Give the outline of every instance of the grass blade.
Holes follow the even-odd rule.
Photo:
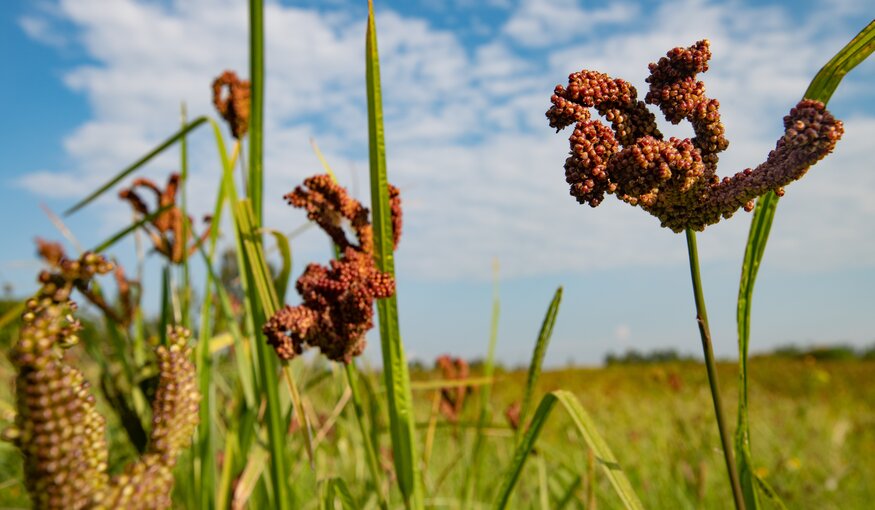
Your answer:
[[[409,376],[398,324],[397,295],[377,302],[383,361],[383,370],[387,392],[394,462],[400,490],[408,508],[425,508],[416,452],[414,421]],[[373,2],[369,0],[366,39],[366,72],[372,216],[374,229],[376,265],[380,271],[394,275],[393,239],[387,181],[379,61]]]
[[[554,296],[549,306],[542,324],[529,367],[524,395],[522,401],[519,422],[520,426],[517,430],[517,436],[524,427],[528,411],[531,404],[531,400],[540,375],[544,357],[550,340],[561,300],[563,290],[561,285],[556,291]]]
[[[774,219],[779,198],[774,192],[769,192],[758,199],[750,228],[743,261],[737,303],[737,325],[739,349],[739,399],[735,445],[739,475],[746,506],[751,510],[760,508],[756,488],[763,492],[762,487],[755,478],[750,441],[749,409],[748,358],[753,290],[758,270],[763,257],[770,230]],[[804,97],[827,103],[845,75],[875,51],[875,21],[872,21],[825,65],[814,78],[805,93]]]
[[[337,178],[320,149],[314,138],[310,139],[311,146],[315,154],[319,160],[323,168],[331,177],[337,183]]]
[[[501,510],[507,507],[512,492],[522,472],[524,466],[551,412],[557,401],[556,397],[552,393],[546,395],[541,401],[533,416],[531,424],[516,449],[509,468],[504,477],[494,504],[493,509]]]
[[[826,104],[846,74],[863,61],[875,50],[875,21],[872,21],[825,65],[814,78],[806,91],[804,97],[810,99],[814,99]]]
[[[272,235],[275,239],[276,245],[281,257],[282,265],[279,273],[273,281],[274,288],[278,298],[278,302],[281,303],[285,301],[285,295],[287,290],[292,268],[292,255],[289,240],[282,232],[272,229],[262,229],[266,232]]]
[[[150,222],[166,211],[174,206],[174,204],[168,204],[145,216],[110,237],[90,250],[96,253],[100,253],[106,250],[137,229]]]
[[[561,403],[571,418],[586,443],[593,452],[615,491],[627,509],[644,510],[641,503],[615,457],[606,443],[599,433],[592,419],[572,393],[564,390],[556,390],[544,396],[535,412],[530,425],[517,448],[510,466],[505,476],[495,501],[493,508],[498,509],[506,508],[513,489],[518,481],[525,463],[556,403]]]
[[[207,121],[208,117],[202,116],[197,118],[170,137],[161,144],[132,164],[121,171],[107,182],[85,198],[67,210],[63,215],[68,216],[82,208],[99,197],[113,186],[181,139],[188,133]]]
[[[480,474],[484,444],[484,430],[490,420],[490,412],[491,384],[487,384],[480,391],[480,409],[469,471],[464,487],[463,501],[467,503],[473,496],[477,484],[480,479]],[[492,308],[489,343],[483,371],[484,378],[491,381],[494,370],[494,354],[497,343],[500,312],[499,277],[499,267],[498,260],[493,261],[493,304]]]
[[[372,440],[372,436],[368,433],[362,397],[358,382],[359,376],[357,367],[354,361],[348,364],[344,364],[345,371],[349,387],[351,392],[354,411],[364,446],[366,459],[380,507],[384,509],[388,509],[388,504],[383,493],[378,460],[375,446]]]
[[[552,393],[563,405],[570,416],[589,447],[595,455],[596,459],[609,481],[627,509],[643,509],[642,505],[618,461],[599,432],[594,422],[575,396],[571,392],[564,390],[557,390]]]
[[[248,184],[247,195],[251,201],[256,227],[262,226],[263,166],[263,121],[264,99],[264,23],[263,0],[249,0],[250,68],[250,105],[248,134],[249,138],[249,149]]]
[[[26,302],[22,301],[14,305],[7,310],[0,318],[0,330],[1,330],[14,321],[18,320],[23,312],[24,311]]]
[[[334,510],[336,500],[339,496],[342,510],[356,510],[360,506],[355,504],[355,501],[351,494],[348,487],[342,478],[332,478],[323,483],[323,495],[321,508],[325,510]]]

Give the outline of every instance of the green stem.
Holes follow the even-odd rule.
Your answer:
[[[263,0],[250,0],[249,5],[250,37],[250,84],[251,90],[250,99],[249,150],[249,167],[247,195],[251,200],[255,218],[256,228],[262,225],[263,161],[263,120],[264,98],[264,23]]]
[[[358,385],[358,371],[354,361],[347,364],[343,364],[352,396],[352,400],[357,421],[363,441],[368,465],[377,495],[380,508],[384,510],[388,510],[388,504],[383,493],[379,471],[379,467],[375,449],[371,436],[368,432],[365,420],[365,414],[362,402],[361,392]]]
[[[744,510],[745,506],[729,435],[726,429],[723,413],[717,373],[707,315],[706,307],[702,289],[695,233],[687,228],[686,235],[691,275],[697,313],[697,320],[701,337],[705,361],[718,429],[731,486],[736,509]]]

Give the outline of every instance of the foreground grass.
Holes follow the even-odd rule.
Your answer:
[[[875,361],[816,361],[766,358],[751,360],[751,411],[753,418],[752,438],[757,472],[769,482],[789,508],[868,509],[875,495],[875,383]],[[723,475],[723,459],[711,417],[712,410],[704,367],[691,363],[565,369],[545,372],[538,385],[539,393],[561,388],[574,392],[596,420],[647,508],[732,508],[731,497]],[[309,470],[298,434],[288,436],[291,458],[301,458],[292,468],[297,501],[313,500],[303,508],[318,507],[315,495],[308,499],[306,487],[316,485],[315,480],[341,475],[364,507],[376,507],[376,499],[365,490],[366,463],[353,409],[344,395],[343,372],[322,367],[307,367],[307,406],[312,412],[317,433],[316,471]],[[556,508],[564,503],[570,508],[597,508],[620,508],[620,504],[565,416],[549,422],[511,500],[511,508]],[[478,413],[475,399],[469,399],[458,423],[452,424],[433,411],[434,389],[418,389],[414,382],[414,399],[418,441],[424,461],[423,480],[430,495],[425,505],[432,508],[461,508],[467,470],[463,459],[473,443]],[[514,435],[502,415],[506,405],[521,397],[526,372],[498,373],[491,400],[492,418],[486,434],[484,471],[467,508],[486,507],[511,456]],[[22,481],[20,456],[10,445],[0,442],[0,508],[25,508],[29,505]],[[13,373],[4,358],[0,370],[0,425],[7,425],[11,414]],[[117,424],[110,423],[110,435],[117,464],[132,454]],[[736,365],[718,365],[727,402],[735,402]],[[392,477],[387,422],[376,423],[383,450],[380,455],[388,479]],[[175,500],[184,509],[187,491],[194,490],[179,472]],[[367,372],[367,379],[380,394],[380,374]],[[414,381],[437,378],[437,373],[412,374]]]
[[[752,377],[751,392],[752,439],[757,472],[769,482],[789,508],[869,508],[875,493],[875,390],[874,362],[821,362],[760,358],[749,363]],[[601,369],[576,369],[544,373],[541,389],[565,388],[574,391],[598,422],[605,438],[613,447],[647,508],[732,508],[731,497],[723,475],[723,462],[719,440],[711,418],[711,404],[704,367],[692,364],[642,366],[618,366]],[[720,364],[720,378],[728,403],[735,400],[737,367],[733,364]],[[563,425],[557,425],[545,443],[554,448],[562,448]],[[497,385],[497,398],[510,398],[514,383]],[[595,491],[606,496],[599,508],[617,508],[616,499],[607,491]],[[727,406],[727,413],[735,413],[734,406]]]

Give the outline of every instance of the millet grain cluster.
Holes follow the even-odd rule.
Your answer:
[[[26,303],[19,340],[12,349],[10,358],[18,372],[16,383],[17,412],[15,426],[5,431],[4,436],[18,446],[24,457],[25,483],[36,509],[163,509],[171,506],[172,472],[179,452],[187,446],[197,421],[199,396],[194,381],[196,367],[189,361],[190,350],[186,345],[191,333],[181,328],[171,329],[169,336],[169,345],[155,350],[159,360],[159,384],[153,404],[153,424],[148,448],[143,456],[118,476],[108,474],[108,452],[105,434],[105,420],[97,411],[94,397],[82,373],[68,364],[64,354],[66,348],[78,342],[77,333],[81,326],[74,317],[77,305],[69,298],[73,288],[88,290],[92,277],[113,271],[113,265],[101,256],[90,252],[75,260],[67,259],[48,243],[40,249],[55,262],[53,270],[41,273],[39,280],[42,286],[39,292]]]
[[[378,270],[374,261],[374,235],[367,210],[327,174],[306,178],[303,184],[284,197],[291,206],[306,209],[309,219],[317,223],[331,238],[341,254],[326,267],[310,263],[296,283],[296,288],[303,302],[295,307],[287,305],[268,320],[263,329],[268,341],[281,359],[287,360],[301,354],[305,346],[318,347],[327,358],[347,363],[364,351],[366,332],[373,327],[373,305],[375,299],[390,297],[395,293],[395,282],[391,275]],[[391,184],[389,190],[393,228],[393,238],[396,246],[400,237],[402,220],[399,192]],[[358,242],[350,242],[343,228],[344,220],[348,221]]]
[[[771,190],[783,195],[783,186],[802,177],[811,166],[831,152],[843,132],[843,126],[818,101],[802,100],[784,119],[785,133],[763,164],[722,179],[716,175],[718,154],[728,148],[717,100],[706,97],[703,82],[696,80],[696,74],[707,71],[711,55],[708,40],[703,40],[688,48],[675,48],[657,62],[650,65],[649,90],[643,102],[637,99],[637,90],[625,81],[600,73],[586,70],[570,74],[567,88],[557,84],[547,115],[550,125],[558,130],[573,124],[575,128],[569,139],[571,150],[565,164],[566,180],[578,202],[594,207],[600,204],[606,193],[614,194],[623,201],[640,207],[661,220],[663,226],[678,232],[688,229],[700,231],[723,218],[728,218],[740,208],[751,209],[755,198]],[[645,103],[658,106],[667,120],[675,124],[685,119],[691,123],[695,136],[691,139],[664,139]],[[611,123],[611,127],[590,118],[590,107]]]
[[[249,80],[242,80],[232,71],[227,70],[214,80],[212,87],[213,91],[213,103],[218,112],[226,121],[231,129],[232,135],[239,140],[244,136],[248,129],[250,110],[250,99],[251,89]]]

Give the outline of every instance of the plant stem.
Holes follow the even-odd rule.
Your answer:
[[[701,337],[705,361],[718,429],[731,486],[736,509],[744,510],[745,506],[729,435],[726,429],[722,408],[722,402],[719,390],[718,377],[714,357],[704,297],[701,282],[695,233],[687,228],[686,236],[690,266],[697,316],[697,320]]]
[[[352,362],[343,364],[352,396],[352,400],[358,426],[362,435],[363,443],[365,448],[366,458],[377,496],[379,505],[381,509],[388,510],[388,505],[382,487],[378,462],[374,445],[368,432],[365,420],[365,412],[362,403],[361,391],[358,386],[358,371],[354,361]]]
[[[247,194],[251,201],[254,214],[256,227],[260,228],[262,224],[263,162],[262,156],[263,150],[263,119],[264,97],[264,23],[263,0],[250,0],[249,5],[250,39],[250,85],[251,89],[250,102],[249,148],[249,171],[247,187]]]

